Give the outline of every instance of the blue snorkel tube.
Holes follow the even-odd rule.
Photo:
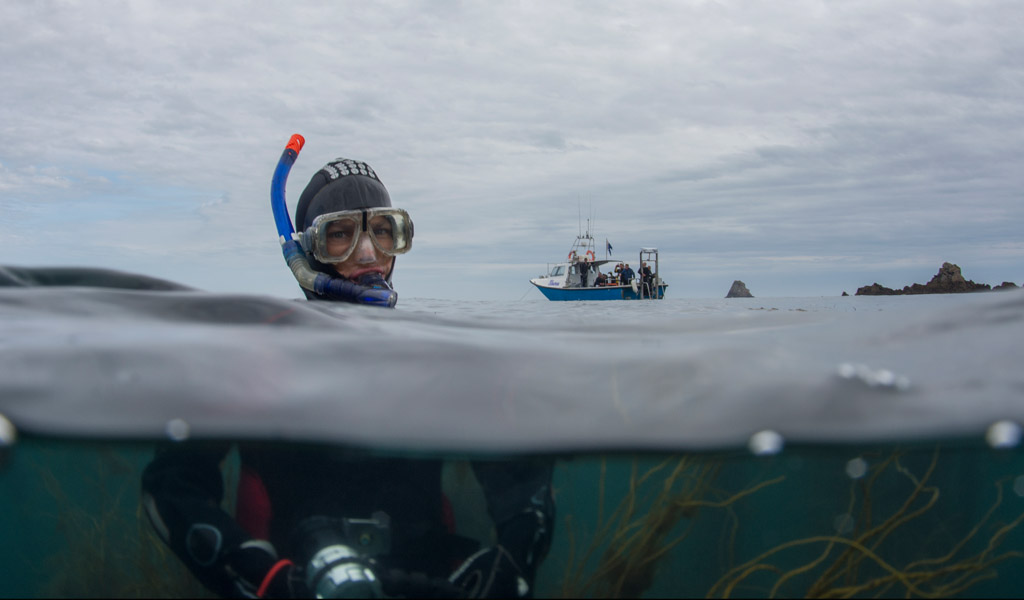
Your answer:
[[[288,175],[304,144],[304,138],[298,134],[293,134],[282,154],[273,176],[271,188],[271,201],[275,222],[285,261],[301,287],[326,298],[386,307],[394,307],[397,302],[397,293],[388,287],[386,282],[378,276],[363,277],[359,284],[316,271],[310,267],[303,248],[294,238],[295,231],[287,209],[285,197],[285,188]]]

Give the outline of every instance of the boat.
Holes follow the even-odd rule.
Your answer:
[[[601,259],[596,257],[594,240],[589,231],[578,235],[565,261],[548,265],[547,273],[529,281],[549,300],[559,301],[637,300],[646,299],[663,299],[668,285],[660,278],[658,248],[640,248],[634,279],[628,282],[621,281],[616,271],[605,272],[604,266],[610,263],[614,265],[629,264],[622,260],[609,258],[610,245],[606,244],[605,257]],[[645,263],[651,268],[652,276],[646,280],[640,276],[640,266]],[[604,273],[606,281],[599,280],[599,273]]]

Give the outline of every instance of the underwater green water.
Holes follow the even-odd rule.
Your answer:
[[[539,571],[535,592],[538,597],[681,597],[904,596],[1019,597],[1024,587],[1024,457],[1022,449],[994,449],[981,442],[947,441],[940,444],[791,446],[772,456],[756,456],[745,450],[691,454],[590,454],[559,458],[554,476],[558,524],[551,552]],[[4,565],[3,597],[190,597],[207,594],[153,534],[139,504],[139,479],[154,447],[146,443],[110,443],[27,438],[15,445],[0,467],[0,564]],[[490,533],[480,496],[467,465],[456,461],[446,472],[446,489],[454,504],[460,531],[487,540]],[[224,468],[230,480],[235,469],[229,460]]]

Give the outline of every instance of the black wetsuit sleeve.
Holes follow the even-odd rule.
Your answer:
[[[212,591],[222,596],[232,596],[240,593],[236,587],[237,571],[231,566],[231,556],[250,537],[220,505],[224,494],[224,483],[220,465],[230,448],[229,444],[179,443],[158,448],[155,456],[143,472],[142,481],[143,503],[152,524],[162,539],[186,565],[199,581]]]
[[[553,460],[533,458],[503,461],[478,461],[473,463],[473,469],[486,498],[489,514],[495,524],[498,542],[507,549],[532,578],[538,565],[547,553],[550,546],[555,516],[555,507],[551,486],[554,464]]]

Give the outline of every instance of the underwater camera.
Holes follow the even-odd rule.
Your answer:
[[[377,575],[374,557],[390,552],[391,544],[390,519],[387,514],[379,511],[372,514],[370,519],[336,518],[321,516],[310,517],[300,522],[292,536],[301,560],[298,564],[304,565],[305,581],[308,590],[319,598],[383,598],[381,583]]]

